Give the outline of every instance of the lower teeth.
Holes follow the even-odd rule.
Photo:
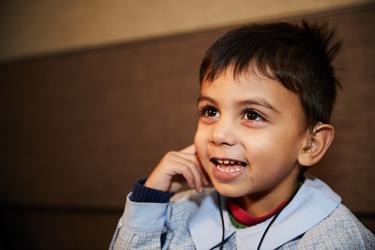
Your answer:
[[[221,171],[227,173],[233,173],[240,172],[243,167],[223,167],[219,165],[217,165],[217,168]]]

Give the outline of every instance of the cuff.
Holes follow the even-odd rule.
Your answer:
[[[129,197],[129,200],[133,202],[141,202],[162,203],[168,203],[170,199],[175,193],[173,192],[165,192],[150,188],[144,186],[144,184],[146,180],[140,180],[134,185],[133,190],[133,191]]]
[[[127,198],[127,200],[124,213],[120,221],[119,226],[127,226],[139,231],[148,232],[162,231],[166,222],[166,216],[169,203],[152,203],[132,202],[129,198],[132,194],[130,193]]]

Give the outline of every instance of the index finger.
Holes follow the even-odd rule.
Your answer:
[[[193,144],[181,150],[180,152],[194,154],[196,153],[195,145]]]

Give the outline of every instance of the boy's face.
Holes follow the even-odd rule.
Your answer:
[[[200,116],[195,137],[195,145],[199,159],[217,191],[226,197],[241,197],[245,196],[268,197],[269,201],[276,199],[286,199],[295,190],[300,169],[297,158],[306,142],[308,132],[304,125],[304,114],[298,97],[284,87],[278,82],[262,76],[256,76],[248,74],[233,79],[232,69],[227,69],[211,83],[206,82],[202,83],[198,105]]]

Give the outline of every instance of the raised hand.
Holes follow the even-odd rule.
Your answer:
[[[166,192],[176,192],[182,188],[185,182],[187,183],[189,187],[196,189],[196,191],[201,192],[204,185],[208,185],[208,181],[205,173],[203,169],[200,164],[199,160],[196,153],[194,144],[180,151],[171,151],[166,154],[159,163],[148,178],[144,186]]]

